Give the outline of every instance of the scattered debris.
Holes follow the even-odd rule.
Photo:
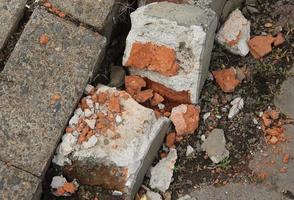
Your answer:
[[[221,28],[218,33],[216,37],[216,39],[219,43],[223,45],[232,53],[238,55],[245,56],[248,54],[249,50],[248,44],[247,44],[250,38],[250,22],[243,16],[242,12],[238,9],[236,9],[236,10],[232,12],[228,18],[228,19]]]
[[[42,34],[39,39],[39,43],[43,45],[45,45],[49,42],[49,38],[48,35],[44,34]]]
[[[146,87],[146,83],[143,78],[142,78],[139,76],[126,76],[125,79],[125,84],[126,90],[129,94],[133,96],[134,95],[141,91],[142,88],[145,87]]]
[[[189,105],[183,104],[179,106],[173,108],[172,111],[170,118],[174,125],[177,133],[177,135],[182,135],[191,134],[195,132],[199,125],[199,120],[200,108],[193,105]]]
[[[50,104],[53,105],[54,104],[61,99],[61,96],[59,94],[55,94],[51,96]]]
[[[192,146],[188,145],[187,147],[186,154],[187,157],[191,155],[195,152],[194,148]]]
[[[289,154],[285,154],[283,157],[283,162],[284,164],[288,164],[290,159],[290,155]]]
[[[150,184],[151,188],[160,190],[161,192],[165,192],[169,187],[172,180],[173,172],[174,168],[177,158],[177,150],[175,149],[170,149],[170,151],[166,158],[161,159],[157,165],[151,168],[151,175]]]
[[[214,71],[212,72],[214,77],[215,77],[216,81],[223,91],[227,93],[234,92],[236,87],[240,84],[240,80],[237,79],[237,75],[236,71],[232,66],[231,68],[220,70]]]
[[[254,58],[256,59],[260,59],[264,57],[265,55],[269,54],[272,50],[272,43],[275,46],[281,45],[285,40],[282,34],[283,33],[278,33],[277,37],[274,37],[270,35],[262,36],[256,36],[251,39],[250,40],[248,44],[250,48],[250,51]]]
[[[150,102],[151,104],[151,106],[155,106],[163,102],[164,100],[164,99],[160,94],[156,93],[154,93],[154,95]]]
[[[203,116],[203,120],[205,121],[210,117],[211,113],[209,111],[207,114],[206,112]]]
[[[274,42],[274,46],[278,46],[284,43],[285,41],[285,39],[282,33],[278,33],[276,37]]]
[[[226,140],[224,136],[224,131],[221,129],[214,129],[213,131],[209,133],[208,137],[204,142],[202,145],[202,148],[207,154],[210,158],[215,164],[219,163],[224,159],[229,156],[229,152],[226,148]]]
[[[153,90],[151,89],[146,89],[148,90],[140,91],[135,95],[135,100],[140,103],[142,103],[146,102],[146,101],[151,99],[153,96]]]
[[[244,106],[244,100],[240,97],[238,97],[232,101],[231,104],[232,106],[229,112],[228,118],[231,119],[235,117]]]
[[[280,119],[280,113],[276,110],[270,110],[263,112],[263,113],[261,117],[262,121],[262,129],[265,135],[266,139],[268,143],[274,145],[280,142],[285,142],[286,140],[284,133],[285,129],[282,127],[285,123],[284,121]]]
[[[52,178],[51,187],[53,190],[53,194],[56,196],[70,196],[76,192],[79,186],[79,185],[75,179],[73,182],[67,182],[67,180],[62,176],[56,176]]]

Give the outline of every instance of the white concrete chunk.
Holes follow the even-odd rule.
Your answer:
[[[225,158],[229,156],[229,152],[226,148],[226,140],[224,135],[224,131],[221,129],[215,129],[211,132],[210,132],[207,138],[202,145],[202,149],[206,152],[212,161],[217,164],[218,163],[222,161]]]
[[[248,44],[247,44],[250,38],[250,22],[243,16],[242,12],[238,9],[237,9],[231,13],[227,20],[223,25],[219,31],[216,37],[216,40],[227,49],[232,53],[238,55],[245,56],[248,54],[249,50]]]
[[[189,97],[189,101],[193,103],[197,103],[201,89],[207,76],[211,52],[213,47],[214,35],[217,25],[217,16],[213,10],[201,8],[193,5],[167,3],[169,2],[162,2],[158,3],[153,3],[139,8],[131,14],[132,28],[127,38],[126,47],[123,60],[123,65],[130,67],[131,74],[145,77],[177,92],[187,92]]]
[[[165,192],[169,187],[172,180],[173,172],[174,168],[177,158],[177,150],[175,149],[171,149],[167,157],[160,160],[158,164],[154,167],[151,170],[151,177],[149,185],[150,183],[151,188],[161,190],[159,191]]]
[[[69,154],[57,151],[55,157],[57,164],[73,163],[71,165],[66,165],[64,169],[65,174],[78,179],[81,184],[92,185],[98,185],[108,189],[120,191],[127,195],[131,200],[139,188],[145,174],[158,151],[163,141],[164,137],[169,130],[170,124],[170,120],[166,118],[161,118],[157,120],[153,110],[144,107],[136,102],[130,95],[123,91],[119,91],[114,88],[107,87],[100,84],[94,92],[99,98],[94,98],[95,95],[84,97],[91,98],[95,103],[99,103],[99,109],[92,115],[90,120],[81,115],[76,125],[71,127],[75,130],[73,133],[66,133],[66,135],[74,135],[71,137],[77,137],[76,141],[73,147],[69,150],[74,150]],[[63,140],[59,147],[68,146],[67,140]],[[80,103],[80,109],[84,109]],[[96,174],[89,176],[89,174]]]

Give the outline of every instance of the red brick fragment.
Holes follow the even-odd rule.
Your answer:
[[[214,77],[215,77],[216,81],[223,91],[228,93],[230,92],[234,92],[235,88],[240,84],[240,80],[238,80],[236,72],[234,68],[232,66],[231,68],[220,70],[214,71],[212,72]]]
[[[138,92],[135,96],[135,100],[140,103],[144,103],[145,102],[153,97],[153,91],[152,89],[148,89],[143,91]]]
[[[165,46],[161,46],[150,42],[146,43],[135,42],[132,47],[130,55],[126,64],[127,66],[142,69],[146,69],[157,72],[163,75],[168,76],[173,76],[178,74],[179,66],[177,63],[176,55],[175,50]]]
[[[118,96],[114,96],[114,95],[110,97],[108,105],[108,109],[112,112],[119,113],[121,112],[120,100]]]
[[[48,35],[44,34],[42,34],[39,39],[40,44],[45,45],[49,42],[49,38]]]
[[[274,42],[274,46],[278,46],[284,43],[285,41],[285,39],[282,33],[278,33],[276,37]]]
[[[275,38],[270,35],[266,35],[268,36],[256,36],[251,39],[248,43],[250,50],[250,51],[254,58],[259,59],[260,59],[272,51],[272,44],[275,40]]]
[[[164,99],[160,94],[156,93],[154,93],[154,95],[150,102],[151,106],[157,106],[158,104],[163,102],[164,100]]]
[[[190,95],[188,91],[183,91],[177,92],[179,91],[175,91],[161,84],[150,80],[151,79],[145,78],[144,79],[146,82],[146,88],[151,89],[156,93],[160,94],[166,101],[178,104],[190,104],[191,102],[191,100]]]
[[[200,108],[193,105],[185,105],[183,104],[173,109],[170,118],[175,126],[175,130],[176,128],[177,135],[184,135],[194,133],[194,131],[198,128],[199,124],[199,120]]]
[[[144,79],[139,76],[126,76],[125,79],[125,84],[126,90],[129,94],[133,96],[134,95],[141,91],[142,88],[145,87],[146,87],[146,83]]]

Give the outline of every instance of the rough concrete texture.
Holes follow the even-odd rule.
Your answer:
[[[202,187],[202,188],[182,197],[177,200],[236,200],[234,199],[243,200],[291,200],[280,193],[270,188],[263,185],[246,184],[236,183],[232,183],[225,186],[220,187],[208,186]]]
[[[285,114],[289,117],[293,119],[294,119],[294,104],[291,102],[294,102],[294,91],[293,87],[294,83],[294,79],[293,77],[289,77],[286,81],[284,81],[281,87],[280,94],[276,95],[275,100],[275,104],[281,112]],[[294,73],[294,67],[291,67],[293,68],[289,71],[292,73]]]
[[[53,161],[59,165],[63,165],[69,163],[64,170],[65,174],[78,179],[81,184],[90,185],[98,185],[107,189],[118,190],[125,193],[127,199],[132,199],[139,188],[145,174],[151,164],[161,145],[166,134],[169,130],[170,120],[166,118],[160,118],[157,120],[153,110],[144,107],[139,104],[126,93],[100,84],[90,95],[82,99],[81,103],[82,107],[78,108],[69,123],[69,128],[74,132],[65,134],[62,142],[58,148]],[[85,98],[88,108],[83,107],[83,102]],[[79,129],[83,123],[85,124],[84,128]],[[88,138],[83,139],[85,135]],[[90,121],[94,122],[92,125]]]
[[[250,39],[250,22],[243,16],[242,12],[238,9],[237,9],[231,13],[227,20],[223,25],[219,31],[216,36],[216,40],[228,50],[232,53],[238,55],[245,56],[247,55],[249,51],[248,42]]]
[[[224,131],[221,129],[215,129],[211,132],[210,132],[207,138],[201,146],[204,151],[206,151],[206,152],[210,158],[214,163],[218,163],[222,161],[225,158],[229,156],[229,152],[226,148],[226,141],[224,135]]]
[[[222,10],[227,0],[139,0],[138,3],[139,7],[144,6],[144,5],[156,2],[160,2],[167,1],[172,3],[183,4],[194,4],[203,8],[209,8],[215,11],[218,16],[221,16]]]
[[[92,26],[96,28],[108,38],[114,22],[114,18],[116,15],[120,6],[120,1],[114,0],[74,0],[76,1],[68,0],[49,0],[53,5],[57,7],[64,12],[72,16],[82,22]]]
[[[0,51],[3,47],[3,46],[9,37],[11,33],[16,27],[23,13],[27,0],[0,0],[0,47]]]
[[[0,199],[3,200],[24,200],[39,199],[41,190],[41,180],[33,175],[26,172],[20,170],[12,166],[8,166],[5,162],[0,161]]]
[[[151,168],[151,174],[150,183],[149,183],[151,188],[160,190],[161,192],[165,192],[169,187],[171,183],[173,175],[174,167],[176,163],[177,157],[177,150],[172,148],[167,156],[167,157],[161,159],[155,166]]]
[[[274,146],[274,148],[270,145],[265,148],[262,152],[258,152],[254,157],[249,166],[252,171],[258,175],[265,174],[265,179],[264,181],[266,185],[275,189],[280,192],[284,192],[289,191],[294,195],[294,159],[293,161],[294,155],[294,125],[286,125],[284,128],[286,129],[285,133],[284,133],[287,139],[287,142],[278,144]],[[289,155],[289,159],[285,163],[285,155]],[[284,167],[286,170],[281,171]]]
[[[136,66],[130,66],[131,74],[146,77],[155,82],[162,84],[168,88],[178,92],[186,91],[190,93],[190,98],[192,103],[197,103],[201,89],[207,76],[208,70],[215,32],[217,25],[217,16],[211,9],[202,9],[198,7],[190,5],[169,3],[167,2],[160,2],[151,4],[141,7],[131,14],[132,28],[127,38],[126,47],[123,61],[123,65],[127,66],[129,61],[137,61]],[[160,71],[163,65],[169,73],[172,68],[173,70],[171,74],[165,74]],[[169,55],[163,53],[162,48],[168,49]],[[149,47],[151,43],[155,48],[144,48],[144,45]],[[141,45],[142,48],[134,48],[134,43],[136,46]],[[147,56],[152,53],[156,56]],[[160,52],[158,55],[154,51]]]
[[[71,23],[59,18],[40,9],[35,9],[5,67],[1,74],[0,85],[0,160],[8,162],[17,167],[27,171],[37,176],[41,176],[45,169],[57,143],[68,120],[84,90],[93,70],[101,62],[102,51],[106,42],[105,38],[83,28],[80,28]],[[40,43],[40,37],[45,35],[48,39],[48,43]]]

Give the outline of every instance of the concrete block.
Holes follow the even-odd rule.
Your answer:
[[[169,89],[188,96],[190,102],[197,103],[200,92],[206,78],[208,71],[215,33],[217,25],[217,15],[211,10],[189,5],[164,2],[154,3],[141,7],[131,14],[132,28],[127,38],[126,47],[123,59],[123,65],[130,67],[130,71],[132,75],[139,75],[147,78],[155,82],[163,85]]]
[[[217,41],[232,53],[237,55],[246,56],[249,52],[249,48],[248,43],[250,39],[250,22],[243,16],[242,12],[238,9],[236,9],[236,10],[232,12],[217,34],[216,39]]]
[[[0,3],[0,51],[3,47],[3,46],[9,37],[11,33],[16,27],[23,14],[24,10],[27,0],[1,0]]]
[[[0,86],[0,160],[9,162],[13,165],[37,176],[43,175],[49,161],[68,121],[79,100],[88,81],[92,75],[94,68],[97,68],[101,60],[103,50],[106,42],[105,38],[93,32],[77,26],[72,23],[48,13],[41,9],[35,9],[5,67],[1,73]],[[48,42],[40,43],[41,36],[47,38]]]
[[[5,200],[26,200],[39,199],[41,192],[41,180],[33,175],[16,168],[15,167],[6,165],[4,162],[0,161],[0,199]]]
[[[156,155],[170,126],[170,120],[166,118],[162,118],[156,119],[154,111],[139,104],[126,92],[117,90],[103,85],[99,85],[96,90],[91,90],[91,94],[82,99],[79,107],[76,111],[72,119],[78,118],[78,120],[70,120],[68,129],[72,132],[64,135],[63,140],[58,148],[55,156],[53,162],[64,167],[64,174],[69,177],[76,178],[82,185],[97,185],[106,189],[117,190],[123,192],[127,199],[133,199],[143,180],[145,174]],[[95,127],[91,127],[85,122],[90,119],[94,119]],[[89,106],[92,113],[86,117],[85,113]],[[95,106],[91,108],[92,101]],[[89,143],[93,145],[86,145]]]

